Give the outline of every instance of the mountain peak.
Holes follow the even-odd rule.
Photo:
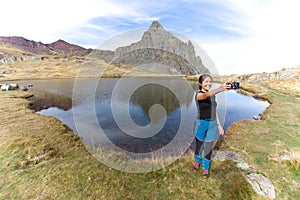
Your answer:
[[[156,28],[154,29],[163,28],[161,25],[158,21],[153,21],[150,27],[151,28]]]
[[[79,52],[87,50],[86,49],[82,47],[77,45],[71,44],[61,39],[58,40],[50,44],[47,44],[48,47],[53,50],[62,51],[66,53],[77,52],[75,51]]]
[[[52,43],[52,44],[55,43],[67,43],[67,42],[61,39],[58,39],[58,40]]]
[[[185,43],[171,33],[167,31],[160,25],[158,21],[153,21],[151,25],[147,31],[145,31],[140,41],[130,44],[132,45],[117,48],[115,53],[115,57],[118,58],[120,63],[132,64],[133,65],[137,64],[141,64],[140,61],[149,62],[168,63],[172,68],[174,63],[178,61],[177,65],[174,67],[176,70],[185,74],[191,74],[208,73],[209,71],[202,63],[201,58],[196,55],[193,44],[190,42]],[[172,62],[169,61],[172,56],[173,58]],[[152,58],[157,60],[151,60]],[[181,61],[186,63],[180,63]]]

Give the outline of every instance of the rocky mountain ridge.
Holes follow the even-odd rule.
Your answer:
[[[83,47],[77,45],[71,44],[65,41],[60,39],[52,43],[48,44],[44,44],[44,43],[26,39],[27,38],[12,36],[14,37],[0,37],[0,63],[5,64],[15,64],[15,62],[30,61],[40,61],[52,58],[56,60],[66,60],[72,57],[76,59],[82,60],[82,58],[87,57],[91,52],[98,57],[103,60],[110,62],[114,56],[114,52],[109,50],[87,49]]]
[[[55,42],[48,44],[44,44],[44,43],[26,39],[22,37],[18,37],[15,36],[11,37],[0,37],[0,45],[9,47],[13,47],[20,50],[24,52],[24,55],[55,55],[64,54],[69,55],[67,54],[73,53],[74,55],[78,55],[83,56],[87,54],[92,50],[90,49],[86,49],[77,45],[71,44],[66,42],[62,40],[58,40]],[[4,54],[5,56],[5,53],[1,52]],[[9,54],[6,56],[10,56]]]
[[[152,63],[158,63],[166,65],[171,69],[169,70],[175,70],[179,73],[190,75],[198,74],[203,73],[209,73],[209,70],[203,65],[200,57],[195,55],[196,53],[193,45],[190,40],[186,43],[182,41],[176,37],[171,33],[165,30],[157,21],[153,21],[151,25],[147,31],[142,36],[141,40],[128,46],[122,47],[117,48],[115,54],[115,62],[134,65],[138,65]],[[171,63],[170,60],[174,60]]]
[[[196,55],[193,44],[189,41],[185,43],[166,30],[155,20],[149,28],[142,36],[141,40],[128,46],[118,48],[114,51],[94,49],[89,49],[73,44],[71,44],[61,39],[49,44],[26,39],[22,37],[0,37],[0,64],[13,66],[18,69],[8,69],[0,66],[6,72],[18,72],[20,67],[28,67],[34,62],[34,66],[38,71],[38,61],[43,66],[47,65],[52,68],[54,62],[57,67],[58,62],[64,62],[64,65],[68,65],[67,62],[71,60],[78,62],[86,60],[103,60],[107,65],[112,64],[119,67],[122,72],[128,68],[137,67],[144,64],[154,64],[151,70],[148,66],[147,70],[142,69],[137,73],[176,74],[193,75],[203,73],[209,73],[209,70],[203,65],[200,57]],[[93,67],[97,68],[97,64]],[[117,69],[114,69],[115,73]],[[168,69],[163,69],[165,67]]]
[[[283,68],[277,71],[269,73],[263,72],[264,73],[260,73],[245,75],[241,75],[237,78],[242,81],[244,81],[242,80],[253,81],[258,81],[273,80],[277,80],[281,81],[294,79],[300,81],[300,66],[295,66],[297,67],[289,68]]]

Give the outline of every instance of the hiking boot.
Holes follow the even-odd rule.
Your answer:
[[[199,165],[201,165],[197,162],[195,162],[193,166],[193,170],[196,171],[200,170],[199,169]]]
[[[203,180],[204,179],[208,179],[209,177],[209,171],[207,170],[203,170],[202,175]]]

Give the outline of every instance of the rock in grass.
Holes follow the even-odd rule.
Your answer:
[[[264,176],[260,174],[255,173],[251,173],[251,174],[246,175],[246,179],[252,186],[254,190],[257,194],[266,198],[273,199],[275,199],[276,195],[275,194],[275,190],[274,186],[270,180]]]
[[[253,169],[253,167],[247,164],[242,157],[238,154],[234,152],[230,151],[217,151],[213,153],[213,160],[218,160],[222,161],[227,160],[231,160],[238,165],[237,166],[237,167],[243,170],[248,170]]]

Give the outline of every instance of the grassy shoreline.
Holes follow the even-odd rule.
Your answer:
[[[300,199],[300,127],[299,123],[300,117],[300,100],[295,96],[292,93],[286,94],[286,91],[282,91],[277,89],[271,89],[262,83],[258,84],[246,84],[245,89],[255,94],[263,92],[261,96],[272,104],[262,113],[262,120],[256,121],[240,121],[232,125],[228,130],[228,136],[226,142],[227,148],[239,153],[246,161],[246,162],[255,167],[254,171],[261,173],[270,178],[276,188],[277,198],[280,199]],[[289,159],[283,159],[284,157]]]
[[[28,109],[29,103],[27,99],[31,94],[27,92],[12,91],[8,92],[0,92],[1,103],[0,108],[2,114],[0,118],[0,199],[200,199],[263,199],[254,193],[251,187],[244,178],[245,172],[238,169],[232,161],[215,161],[212,165],[212,177],[204,182],[199,173],[195,173],[190,170],[193,160],[192,155],[183,157],[163,169],[148,173],[136,174],[121,172],[110,168],[101,163],[88,152],[79,137],[57,119],[37,114]],[[299,189],[300,179],[298,156],[288,161],[276,161],[280,156],[293,153],[297,155],[300,151],[298,148],[300,139],[298,122],[300,118],[298,106],[299,100],[270,90],[266,91],[255,85],[247,85],[246,89],[255,93],[265,92],[263,97],[272,100],[272,105],[263,114],[263,120],[257,121],[246,120],[235,123],[230,127],[220,150],[231,150],[239,153],[250,164],[255,167],[254,171],[264,174],[272,181],[276,188],[276,192],[279,199],[300,199]],[[282,116],[285,116],[287,110],[289,119],[282,120]]]

